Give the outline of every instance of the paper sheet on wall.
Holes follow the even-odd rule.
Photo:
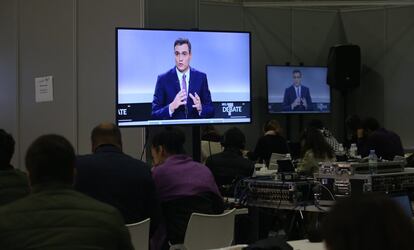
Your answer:
[[[53,101],[53,77],[51,76],[46,76],[44,77],[39,77],[35,78],[35,96],[36,102],[48,102]]]

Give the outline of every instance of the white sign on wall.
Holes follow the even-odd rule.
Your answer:
[[[48,102],[53,101],[53,76],[47,76],[43,77],[39,77],[35,78],[35,96],[36,102]]]

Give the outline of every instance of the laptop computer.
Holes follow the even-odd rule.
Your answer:
[[[289,159],[286,154],[272,153],[270,158],[269,163],[268,169],[271,170],[277,170],[278,168],[278,161],[281,160],[289,160]]]
[[[284,160],[277,160],[278,170],[277,168],[278,173],[291,173],[295,172],[295,168],[292,162],[292,160],[288,159]]]

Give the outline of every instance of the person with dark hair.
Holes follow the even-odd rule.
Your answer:
[[[91,197],[115,207],[121,212],[127,224],[141,221],[147,218],[151,218],[151,232],[153,232],[159,220],[159,214],[160,210],[156,195],[155,186],[151,173],[151,168],[143,162],[123,153],[122,148],[122,139],[120,130],[114,123],[101,123],[93,129],[91,134],[92,154],[77,157],[76,167],[77,173],[75,181],[75,188],[79,191]]]
[[[364,120],[362,125],[363,129],[358,134],[358,152],[363,158],[369,155],[370,150],[374,150],[377,156],[387,160],[393,160],[395,156],[404,156],[404,151],[400,137],[394,132],[385,129],[381,127],[379,123],[375,118],[369,117]]]
[[[352,144],[357,144],[358,138],[358,134],[363,134],[362,122],[359,116],[355,114],[353,114],[346,118],[345,125],[349,134],[347,136],[347,141],[346,146],[348,147]]]
[[[305,131],[304,138],[302,141],[302,159],[299,163],[297,169],[298,172],[309,176],[313,176],[313,173],[318,171],[319,167],[319,162],[336,161],[335,155],[333,150],[330,145],[326,142],[325,138],[319,130],[314,128],[309,128]]]
[[[215,127],[212,125],[206,125],[201,127],[201,140],[208,141],[216,142],[220,142],[222,138],[222,137]]]
[[[377,194],[363,194],[365,195],[354,196],[342,199],[336,202],[325,218],[322,224],[322,233],[327,249],[332,250],[387,250],[392,249],[405,250],[409,250],[413,249],[414,243],[414,230],[412,221],[396,203],[386,196]]]
[[[215,127],[212,125],[206,125],[201,127],[201,162],[204,163],[209,156],[222,152],[223,149],[220,143],[222,139],[222,137]]]
[[[214,109],[209,88],[206,74],[195,69],[189,65],[192,57],[191,44],[189,40],[184,38],[179,38],[174,43],[175,67],[165,73],[158,76],[154,93],[152,104],[152,112],[151,114],[153,119],[182,119],[209,118],[214,116]]]
[[[318,129],[322,134],[327,142],[332,148],[335,152],[338,152],[340,147],[340,143],[337,140],[327,128],[326,129],[322,121],[318,119],[314,119],[310,121],[308,125],[309,128]]]
[[[254,161],[263,162],[267,165],[269,165],[269,161],[272,153],[285,154],[289,153],[287,142],[285,138],[281,134],[282,130],[280,125],[277,120],[269,120],[264,124],[263,128],[264,136],[260,137],[257,143],[254,151],[248,153],[249,158]]]
[[[11,134],[7,133],[4,129],[0,129],[0,206],[6,204],[23,197],[29,194],[29,187],[27,175],[23,172],[19,170],[14,168],[11,164],[11,159],[14,153],[15,146],[15,142]]]
[[[152,174],[161,203],[166,231],[166,240],[173,244],[183,243],[187,223],[192,213],[196,212],[214,214],[221,213],[224,208],[224,203],[210,170],[202,164],[194,161],[186,155],[184,150],[185,136],[180,130],[174,128],[164,130],[153,137],[151,145],[151,153],[153,160],[153,169]],[[155,238],[159,241],[159,235]]]
[[[209,156],[206,161],[206,166],[209,167],[215,178],[216,182],[219,187],[221,192],[223,195],[232,197],[234,195],[233,188],[237,181],[243,178],[252,176],[254,169],[254,162],[251,161],[243,157],[242,152],[245,146],[245,137],[241,130],[235,127],[234,127],[227,130],[224,135],[222,145],[224,148],[223,152]]]
[[[25,159],[26,167],[29,173],[32,194],[0,208],[0,249],[123,249],[133,249],[128,231],[120,214],[115,208],[95,200],[74,190],[72,186],[74,175],[74,167],[76,159],[74,150],[70,142],[60,135],[44,135],[35,140],[28,148]]]
[[[309,88],[301,84],[302,78],[302,72],[298,70],[293,70],[292,74],[293,78],[293,84],[289,87],[285,89],[283,100],[283,111],[313,111],[313,106]]]

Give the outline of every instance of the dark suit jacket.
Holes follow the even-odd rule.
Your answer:
[[[223,152],[216,154],[212,155],[206,159],[206,166],[210,169],[213,174],[217,184],[223,196],[233,196],[234,194],[232,186],[228,191],[224,186],[234,184],[239,180],[248,177],[252,176],[254,169],[254,162],[244,158],[239,150],[234,149],[230,148],[226,148]]]
[[[193,68],[190,68],[190,78],[188,94],[190,93],[194,95],[197,93],[201,99],[202,107],[202,111],[200,115],[196,109],[191,106],[194,104],[190,96],[188,96],[187,105],[180,106],[170,117],[169,112],[169,105],[174,99],[177,94],[180,90],[180,83],[176,71],[176,67],[158,76],[152,104],[152,119],[170,119],[203,118],[209,118],[214,116],[214,108],[212,102],[207,80],[207,77],[205,73],[198,71]]]
[[[75,188],[79,191],[102,202],[109,204],[115,207],[120,211],[124,218],[126,223],[130,223],[137,222],[149,217],[151,218],[151,227],[154,228],[159,221],[160,207],[156,197],[155,185],[152,178],[150,168],[143,162],[133,158],[121,152],[117,147],[110,145],[104,145],[97,148],[96,153],[78,157],[76,165],[77,172],[75,182]]]
[[[368,136],[364,138],[359,139],[357,144],[358,146],[358,152],[363,158],[369,155],[370,150],[374,150],[377,156],[387,160],[392,160],[397,155],[404,156],[404,151],[400,137],[395,133],[391,131],[387,130],[383,128],[381,128],[374,131]]]
[[[283,110],[285,111],[312,111],[313,109],[312,99],[311,98],[309,88],[305,87],[306,86],[301,85],[301,98],[306,98],[307,108],[303,105],[296,106],[293,110],[291,109],[291,105],[295,100],[297,98],[295,88],[293,85],[285,89],[284,97],[283,102]]]
[[[257,161],[262,162],[264,161],[267,165],[269,165],[269,161],[272,153],[286,154],[289,153],[288,146],[286,139],[280,135],[273,135],[270,134],[260,137],[256,145],[254,152],[248,154],[249,158],[253,161],[259,160]]]

